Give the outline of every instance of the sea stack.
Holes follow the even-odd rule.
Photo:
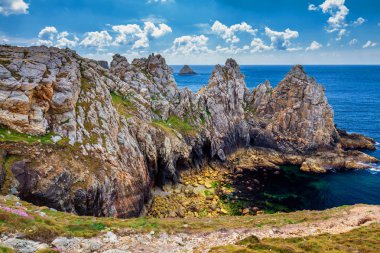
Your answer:
[[[191,69],[189,65],[184,65],[181,70],[180,69],[179,75],[196,75],[197,73]]]

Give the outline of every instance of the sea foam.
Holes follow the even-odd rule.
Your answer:
[[[380,164],[370,164],[371,168],[369,168],[370,173],[372,174],[376,174],[380,173]]]

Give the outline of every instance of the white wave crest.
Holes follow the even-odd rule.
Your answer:
[[[371,174],[376,174],[380,173],[380,164],[369,164],[371,167],[367,170],[369,170]]]

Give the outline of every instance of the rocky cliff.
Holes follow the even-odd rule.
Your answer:
[[[252,91],[248,90],[238,64],[232,59],[228,59],[224,66],[216,65],[212,73],[208,85],[195,93],[187,89],[178,90],[171,69],[161,55],[151,55],[147,58],[135,59],[130,63],[122,55],[115,55],[109,69],[104,68],[96,61],[80,57],[73,50],[42,47],[31,47],[27,48],[0,46],[0,146],[3,156],[1,160],[0,183],[2,193],[11,192],[26,200],[70,212],[86,215],[127,217],[139,215],[149,201],[152,186],[178,181],[180,170],[200,168],[210,159],[225,160],[227,155],[239,147],[260,146],[280,153],[285,164],[294,154],[309,161],[309,171],[319,171],[313,168],[330,168],[332,163],[313,159],[319,153],[339,154],[343,162],[338,167],[356,168],[365,167],[361,162],[375,162],[376,160],[357,151],[344,151],[348,149],[374,148],[372,140],[359,135],[351,136],[335,129],[333,118],[333,112],[326,99],[323,87],[307,76],[301,66],[294,66],[277,88],[271,88],[269,83],[262,84]]]
[[[254,117],[264,125],[265,133],[269,133],[270,136],[258,137],[264,139],[264,143],[268,137],[273,140],[270,144],[271,147],[286,152],[298,151],[302,153],[318,149],[334,147],[339,140],[339,136],[335,128],[333,118],[333,111],[326,98],[324,88],[320,85],[316,83],[315,79],[308,77],[301,66],[298,65],[293,67],[286,77],[281,81],[275,89],[272,89],[268,83],[262,84],[257,88],[254,99],[253,109],[255,113]]]

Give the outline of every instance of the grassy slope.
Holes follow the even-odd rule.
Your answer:
[[[2,127],[0,127],[0,142],[23,142],[31,144],[39,142],[45,144],[53,144],[52,137],[55,135],[51,133],[41,136],[35,136],[17,132],[12,130],[6,129]]]
[[[38,207],[23,201],[18,201],[22,204],[20,208],[15,206],[16,200],[0,197],[0,234],[5,233],[13,233],[17,232],[25,234],[27,238],[40,241],[49,241],[58,236],[92,237],[108,230],[117,231],[128,228],[140,232],[148,232],[153,230],[158,232],[163,231],[170,233],[183,232],[207,232],[224,229],[252,227],[275,226],[327,219],[333,217],[337,217],[343,212],[352,207],[346,206],[323,211],[302,211],[290,213],[283,213],[269,214],[254,216],[235,216],[212,218],[194,218],[184,219],[178,218],[168,219],[142,218],[124,219],[87,217],[49,210],[47,207]],[[8,207],[25,211],[29,217],[23,217],[2,209],[1,207]],[[48,215],[43,217],[38,213],[42,211]]]
[[[167,121],[161,120],[153,120],[152,125],[160,128],[169,134],[170,134],[173,129],[184,135],[189,135],[194,136],[196,133],[196,129],[189,124],[186,120],[183,120],[176,116],[170,116]]]
[[[256,253],[260,252],[283,253],[314,252],[312,253],[327,252],[376,252],[380,252],[380,224],[376,223],[368,226],[359,228],[346,233],[334,235],[328,234],[324,234],[316,236],[301,237],[284,239],[279,238],[258,240],[256,237],[252,236],[241,241],[233,245],[228,245],[214,248],[209,252],[216,253]]]
[[[135,113],[136,115],[136,108],[133,104],[128,96],[121,96],[113,92],[111,94],[113,104],[121,116],[123,116],[127,118],[132,117]]]

